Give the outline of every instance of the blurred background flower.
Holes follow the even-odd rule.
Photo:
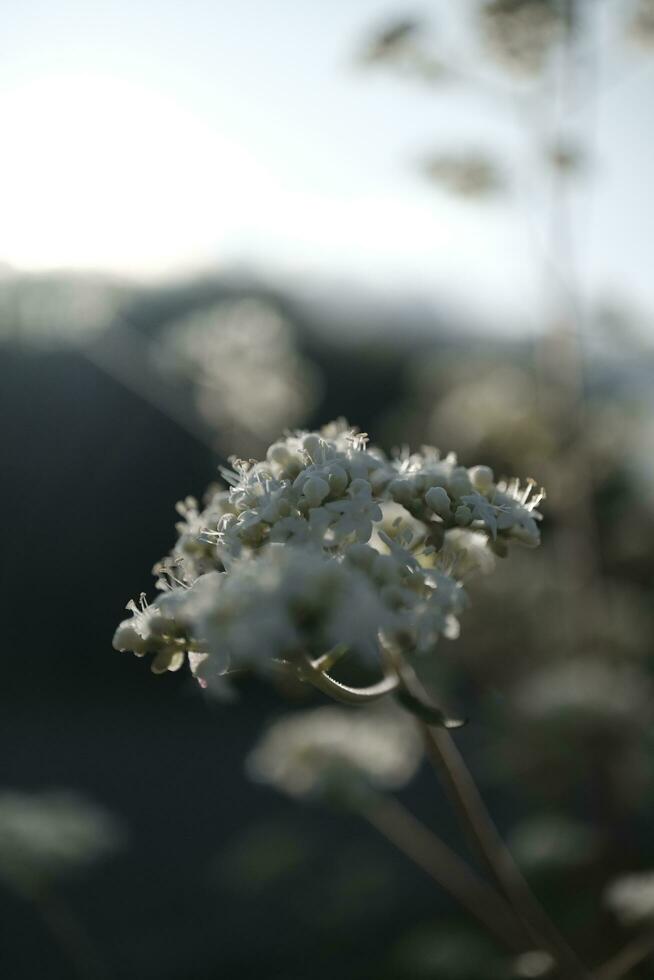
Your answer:
[[[317,367],[299,353],[294,336],[294,324],[271,304],[256,298],[238,300],[226,300],[184,316],[166,325],[158,347],[154,351],[157,367],[162,371],[178,375],[192,388],[197,409],[212,431],[227,434],[228,444],[246,455],[258,452],[283,430],[296,426],[311,413],[320,397],[321,382]]]
[[[90,865],[124,846],[125,834],[118,821],[100,807],[74,794],[61,791],[33,794],[4,790],[0,795],[0,875],[6,884],[28,894],[39,891],[45,884]]]
[[[247,758],[247,770],[251,778],[270,785],[292,796],[303,797],[338,796],[355,797],[365,795],[366,786],[378,789],[394,790],[402,788],[415,774],[422,756],[422,746],[418,732],[410,717],[398,709],[389,707],[385,705],[353,711],[334,706],[328,706],[286,716],[272,724]]]

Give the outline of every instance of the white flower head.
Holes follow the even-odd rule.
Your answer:
[[[336,647],[378,669],[386,669],[380,644],[402,652],[430,653],[441,636],[452,639],[459,634],[458,618],[468,602],[461,582],[474,566],[489,567],[493,559],[489,549],[513,540],[530,546],[538,543],[536,504],[541,498],[515,481],[496,484],[491,469],[481,466],[465,469],[452,453],[443,457],[435,448],[423,447],[419,454],[403,450],[390,458],[369,444],[367,437],[340,419],[316,432],[292,432],[271,445],[263,460],[230,459],[232,469],[222,471],[230,489],[212,492],[203,511],[191,497],[180,506],[179,538],[169,558],[155,567],[163,593],[153,603],[129,604],[133,616],[118,627],[113,644],[119,649],[154,654],[154,671],[179,670],[188,655],[194,674],[211,688],[229,669],[290,669],[306,680],[307,657],[314,664]]]

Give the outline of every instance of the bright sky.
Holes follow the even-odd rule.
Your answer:
[[[350,283],[383,294],[410,292],[458,305],[473,315],[518,325],[543,294],[534,245],[544,212],[542,191],[533,191],[525,117],[498,109],[490,93],[451,86],[430,91],[380,71],[359,72],[353,57],[367,31],[400,9],[377,0],[184,0],[6,0],[0,42],[0,260],[21,269],[81,267],[151,275],[205,268],[247,266],[280,277]],[[650,272],[652,206],[650,188],[654,166],[654,55],[600,56],[604,93],[595,112],[584,110],[582,121],[596,147],[594,168],[574,206],[584,242],[583,279],[593,294],[622,296],[649,312],[654,311],[654,278]],[[427,150],[490,146],[529,180],[518,192],[488,203],[467,204],[423,182],[414,165]],[[461,25],[445,0],[430,5],[445,44],[454,50]],[[600,50],[610,35],[600,33]]]

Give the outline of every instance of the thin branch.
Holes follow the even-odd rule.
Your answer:
[[[428,756],[441,777],[453,803],[471,840],[500,891],[528,929],[536,947],[550,952],[557,962],[561,975],[572,980],[590,980],[590,975],[543,909],[527,883],[500,835],[485,805],[473,778],[447,729],[440,727],[435,729],[416,717],[416,722],[422,734]],[[404,663],[397,666],[402,682],[410,692],[422,700],[427,699],[413,671]]]
[[[390,797],[385,797],[362,813],[372,826],[442,887],[448,894],[471,914],[496,939],[515,953],[520,953],[531,948],[530,940],[509,906],[492,887],[482,880],[438,837],[426,827],[398,801]]]

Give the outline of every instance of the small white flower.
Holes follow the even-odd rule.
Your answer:
[[[452,528],[446,532],[442,549],[439,556],[445,568],[449,567],[458,580],[463,580],[472,572],[480,572],[486,575],[495,568],[495,557],[488,545],[487,535],[481,531],[470,528]]]
[[[451,508],[452,502],[447,492],[443,487],[437,486],[429,489],[425,495],[425,499],[427,506],[439,516],[444,519],[448,518],[451,514]]]
[[[332,530],[336,540],[341,541],[351,534],[355,534],[357,541],[367,542],[372,534],[373,522],[378,522],[382,520],[382,510],[377,501],[373,499],[371,485],[362,478],[356,478],[348,489],[348,499],[330,502],[325,505],[326,509],[340,516],[332,526]]]
[[[187,594],[186,590],[176,590],[163,593],[149,606],[142,595],[140,607],[132,600],[127,607],[133,614],[131,618],[123,621],[114,633],[113,646],[120,651],[131,650],[137,656],[143,656],[148,653],[156,654],[151,666],[154,673],[158,673],[168,670],[177,671],[183,664],[185,657],[185,633],[182,627],[180,617],[181,608],[186,602]]]
[[[462,504],[466,505],[469,510],[472,521],[479,521],[487,527],[491,533],[492,537],[496,538],[498,526],[498,507],[490,502],[478,492],[466,495],[461,498]]]

